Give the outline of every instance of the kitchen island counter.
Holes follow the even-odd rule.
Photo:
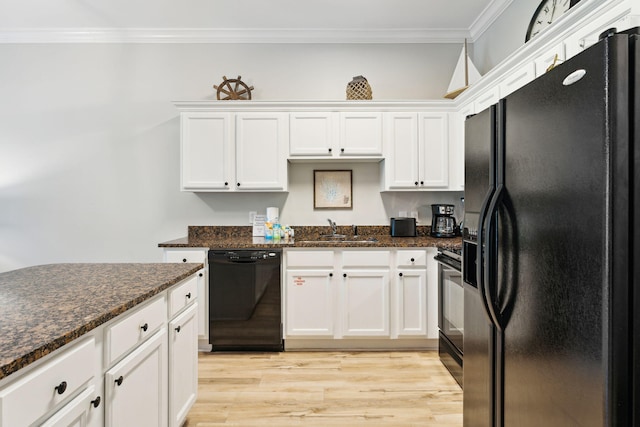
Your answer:
[[[0,379],[4,378],[154,296],[198,271],[203,264],[167,264],[163,263],[143,264],[126,263],[122,264],[54,264],[29,267],[0,274],[0,305],[1,309],[0,338]]]

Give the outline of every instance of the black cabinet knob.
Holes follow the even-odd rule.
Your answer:
[[[123,377],[122,375],[120,376],[115,380],[115,384],[119,385],[120,387],[123,382]]]
[[[332,148],[328,148],[328,152],[331,153],[332,152]]]
[[[145,333],[148,329],[148,323],[146,323],[140,327]]]
[[[333,273],[329,273],[329,277],[333,277]]]
[[[187,262],[187,259],[185,258],[184,257],[182,261],[184,262],[182,263],[185,263]]]
[[[237,183],[237,187],[240,187],[241,184],[239,183]]]
[[[343,277],[345,277],[346,279],[347,275],[346,273],[345,273],[343,273]]]
[[[420,184],[416,181],[414,184],[417,186]]]
[[[420,184],[423,185],[424,185],[424,181],[420,181]]]
[[[403,275],[402,271],[401,273],[400,271],[399,276],[402,277]]]
[[[340,150],[343,154],[345,150],[346,149],[342,148]]]
[[[416,260],[413,258],[411,258],[410,261],[413,262]]]
[[[227,182],[225,182],[224,185],[227,186],[230,184]]]
[[[176,332],[179,333],[181,329],[181,327],[179,324],[175,329]]]
[[[203,273],[199,273],[199,277],[203,277]]]
[[[92,400],[91,403],[94,408],[96,408],[100,405],[101,401],[101,397],[99,396],[97,396],[96,399]]]
[[[62,381],[59,385],[55,387],[55,389],[59,395],[63,394],[66,391],[67,387],[67,383],[66,381]]]
[[[189,294],[186,294],[186,298],[189,299],[191,298],[191,293],[187,293]]]

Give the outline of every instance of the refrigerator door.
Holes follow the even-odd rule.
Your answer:
[[[482,251],[478,249],[478,235],[481,231],[482,218],[495,189],[496,121],[496,107],[493,106],[467,119],[465,124],[465,207],[463,257],[464,319],[465,328],[463,337],[464,345],[463,373],[464,383],[463,404],[464,408],[463,421],[465,427],[488,427],[493,425],[494,366],[493,361],[493,331],[481,292],[477,287],[483,283],[479,279],[477,260],[482,259]],[[480,237],[480,247],[484,246]]]
[[[498,173],[498,185],[503,184],[506,190],[498,207],[497,258],[490,261],[498,273],[491,294],[504,328],[503,335],[498,337],[497,352],[503,352],[504,367],[498,369],[498,382],[503,385],[497,410],[497,425],[525,427],[606,426],[630,425],[623,412],[629,411],[626,384],[621,378],[627,375],[628,310],[624,300],[630,297],[626,272],[628,268],[629,166],[628,118],[627,43],[620,35],[594,46],[504,99],[504,143],[499,149],[498,158],[504,158],[504,171]]]

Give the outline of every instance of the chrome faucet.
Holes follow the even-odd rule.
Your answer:
[[[329,225],[330,225],[332,230],[332,234],[335,235],[337,234],[337,226],[335,222],[330,219],[328,219]]]

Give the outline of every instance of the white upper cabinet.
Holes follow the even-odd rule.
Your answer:
[[[353,156],[377,156],[381,157],[383,153],[382,147],[382,113],[378,112],[358,113],[360,112],[344,112],[340,114],[340,126],[339,149],[340,155]]]
[[[233,167],[234,157],[234,130],[233,115],[226,113],[204,112],[186,112],[181,114],[181,189],[189,191],[207,191],[228,189],[234,173]]]
[[[332,157],[334,154],[334,145],[338,138],[338,131],[337,114],[332,112],[292,112],[289,117],[290,129],[290,143],[289,154],[291,157],[302,156],[325,157]]]
[[[385,113],[385,144],[387,148],[383,168],[385,190],[423,190],[448,189],[449,181],[449,126],[447,113]]]
[[[287,167],[286,152],[288,144],[287,114],[279,113],[250,113],[182,112],[181,117],[181,190],[189,191],[287,191]]]
[[[291,112],[289,116],[290,124],[290,140],[289,155],[292,160],[308,158],[318,159],[325,158],[333,159],[344,158],[372,158],[379,161],[382,157],[382,112],[343,112],[321,111],[319,112]]]
[[[236,180],[235,185],[237,190],[262,190],[283,191],[287,189],[287,166],[286,151],[288,144],[288,115],[283,113],[237,113],[236,118]]]

